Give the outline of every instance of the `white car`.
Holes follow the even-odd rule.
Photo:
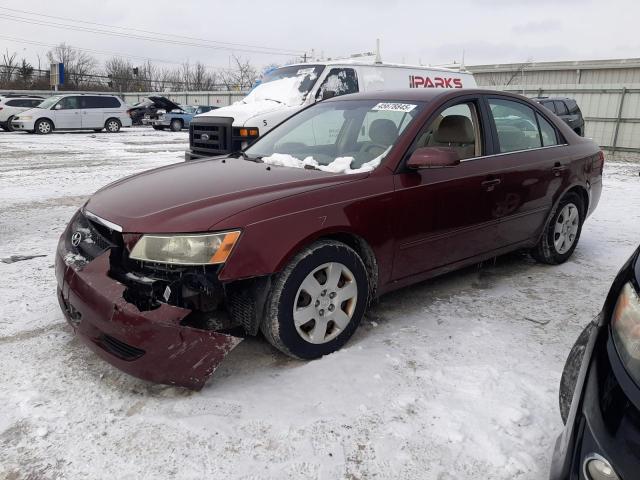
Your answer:
[[[26,95],[8,95],[6,96],[0,96],[0,127],[7,131],[12,131],[11,122],[14,116],[22,112],[33,108],[39,105],[44,99],[43,97]]]
[[[35,108],[26,111],[14,117],[10,125],[15,130],[33,132],[40,134],[48,134],[55,130],[93,130],[98,132],[104,129],[111,133],[118,132],[122,126],[129,127],[132,123],[131,119],[127,112],[127,106],[120,98],[114,95],[82,94],[65,94],[48,98]]]

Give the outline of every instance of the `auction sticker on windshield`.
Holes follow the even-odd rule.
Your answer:
[[[417,105],[413,104],[399,103],[379,103],[373,107],[372,110],[377,111],[390,111],[409,112],[413,110]]]

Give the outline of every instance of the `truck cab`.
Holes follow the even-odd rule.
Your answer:
[[[232,153],[248,146],[251,142],[305,107],[322,100],[351,93],[410,88],[430,88],[441,89],[472,88],[476,86],[473,76],[468,72],[441,68],[375,63],[335,61],[290,65],[275,69],[265,75],[244,99],[229,106],[220,108],[194,117],[189,128],[190,150],[185,153],[185,159],[189,160]]]

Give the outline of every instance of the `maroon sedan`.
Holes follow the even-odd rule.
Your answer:
[[[59,303],[72,326],[95,352],[122,370],[151,381],[200,388],[227,352],[244,337],[262,332],[269,342],[288,355],[307,360],[339,350],[354,332],[372,299],[391,290],[524,247],[543,263],[556,264],[566,261],[575,250],[584,220],[595,209],[600,196],[604,155],[592,142],[577,135],[549,111],[521,96],[484,90],[371,92],[338,97],[300,111],[238,154],[167,166],[123,179],[100,190],[76,213],[60,240],[56,261]],[[212,130],[209,136],[223,136],[225,132]]]

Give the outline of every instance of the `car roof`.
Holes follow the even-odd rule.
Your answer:
[[[352,94],[334,97],[323,101],[328,102],[344,100],[368,100],[391,101],[431,101],[440,97],[449,96],[478,95],[476,94],[491,95],[497,95],[518,98],[526,98],[521,95],[508,92],[498,91],[486,89],[439,89],[417,88],[416,89],[386,90],[356,93]]]
[[[562,100],[567,101],[565,100],[575,101],[575,99],[568,97],[557,97],[559,96],[553,97],[546,97],[542,96],[544,97],[533,97],[532,100],[539,101],[547,101],[558,100],[558,101]]]

